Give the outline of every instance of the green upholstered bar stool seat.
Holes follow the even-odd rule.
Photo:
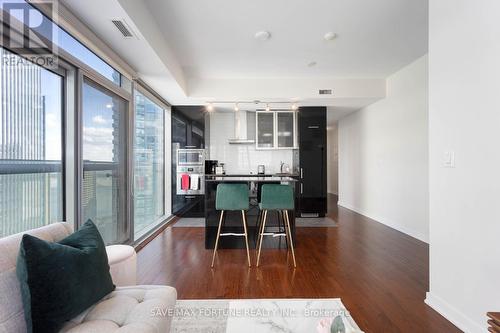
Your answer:
[[[262,210],[294,210],[294,192],[292,186],[289,185],[273,184],[262,185],[261,201],[259,205]]]
[[[241,236],[245,237],[247,255],[249,268],[251,265],[248,241],[248,230],[245,212],[249,209],[249,197],[248,193],[249,189],[247,184],[226,184],[218,184],[216,194],[216,209],[221,211],[216,241],[213,255],[211,267],[214,267],[215,258],[218,247],[219,240],[221,236]],[[221,233],[224,215],[224,211],[241,211],[242,215],[242,221],[244,229],[244,233],[240,234],[236,233]]]
[[[230,211],[245,210],[249,210],[249,205],[248,186],[245,184],[220,184],[217,186],[216,199],[216,210],[225,210]]]
[[[284,236],[286,237],[288,246],[291,249],[294,266],[296,268],[296,263],[293,242],[291,235],[291,231],[290,222],[288,214],[288,210],[293,210],[295,201],[294,198],[294,192],[292,186],[288,185],[274,184],[267,184],[262,186],[261,199],[259,206],[262,212],[262,223],[260,224],[257,244],[258,242],[257,267],[259,264],[262,244],[264,236],[280,236],[283,234],[271,233],[266,233],[265,231],[267,215],[267,212],[271,210],[281,212],[281,216],[283,216],[285,228],[285,232]]]

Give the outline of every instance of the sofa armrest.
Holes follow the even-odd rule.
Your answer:
[[[106,247],[107,256],[110,268],[110,272],[113,282],[117,286],[132,286],[137,284],[137,264],[136,253],[133,247],[126,245],[111,245]]]

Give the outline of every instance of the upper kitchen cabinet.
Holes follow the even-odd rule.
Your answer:
[[[298,145],[297,138],[297,116],[296,112],[290,111],[258,111],[256,114],[256,149],[296,149]]]
[[[274,125],[274,113],[268,112],[256,112],[256,144],[257,148],[264,149],[270,149],[274,147],[274,141],[275,136]]]
[[[178,144],[178,148],[197,149],[205,149],[205,106],[172,106],[172,142]]]
[[[296,141],[296,119],[296,112],[276,112],[276,123],[277,131],[276,129],[277,139],[277,144],[278,148],[292,148],[296,146],[295,139]]]

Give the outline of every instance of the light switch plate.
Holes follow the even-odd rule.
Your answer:
[[[447,168],[455,168],[455,155],[454,151],[445,151],[444,154],[444,167]]]

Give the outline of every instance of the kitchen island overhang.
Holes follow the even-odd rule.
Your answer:
[[[257,236],[257,222],[259,214],[260,187],[265,184],[285,184],[293,186],[297,198],[297,191],[296,187],[297,179],[289,176],[272,176],[250,175],[246,176],[216,175],[207,175],[205,178],[205,249],[214,249],[220,215],[220,211],[216,211],[215,204],[217,185],[221,183],[243,183],[248,185],[249,192],[250,208],[246,213],[249,232],[249,244],[251,248],[255,248]],[[242,220],[240,211],[235,211],[231,212],[225,212],[223,222],[223,228],[224,232],[235,233],[239,233],[243,232]],[[245,247],[244,237],[221,237],[219,244],[220,249],[238,248],[243,250]],[[282,237],[266,237],[263,244],[263,248],[287,248],[286,240]],[[280,226],[284,227],[278,218],[278,212],[269,212],[266,225],[266,230],[277,231]],[[295,210],[288,210],[292,236],[295,247],[297,243],[295,235]]]

